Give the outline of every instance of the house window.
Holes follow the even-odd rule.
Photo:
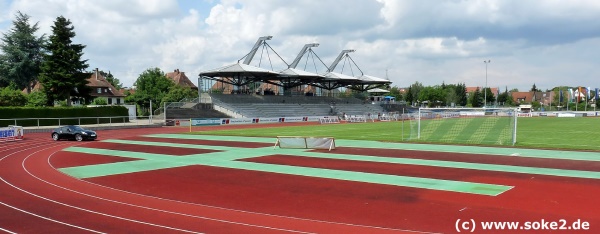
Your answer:
[[[100,93],[98,94],[102,93],[102,89],[101,88],[97,88],[97,93]]]
[[[121,98],[117,98],[116,101],[117,103],[115,104],[120,104],[121,102]]]
[[[108,100],[108,104],[111,105],[112,104],[112,100],[114,99],[111,98],[107,98]]]

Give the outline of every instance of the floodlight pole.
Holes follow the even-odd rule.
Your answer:
[[[490,61],[492,60],[490,60],[485,61],[484,59],[484,61],[486,68],[485,79],[486,79],[485,83],[484,92],[484,107],[486,107],[487,103],[487,79],[488,81],[487,76],[487,71],[488,63],[492,62]]]

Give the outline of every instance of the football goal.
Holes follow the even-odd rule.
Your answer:
[[[514,145],[516,142],[517,121],[516,108],[420,108],[418,112],[411,114],[410,123],[410,140],[423,142],[469,144]]]
[[[280,148],[297,149],[327,149],[330,151],[335,148],[335,139],[332,137],[315,137],[293,136],[277,136],[277,140],[274,146],[274,150],[278,145]]]

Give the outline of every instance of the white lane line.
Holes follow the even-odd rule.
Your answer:
[[[16,234],[16,232],[13,232],[6,229],[0,228],[0,231],[6,232],[12,234]]]
[[[198,233],[198,232],[171,227],[155,224],[121,217],[107,214],[91,210],[86,209],[60,202],[32,193],[12,184],[0,177],[0,181],[1,180],[10,186],[20,191],[35,197],[54,203],[67,207],[87,212],[104,216],[123,220],[152,226],[162,228],[178,231],[190,233]],[[47,149],[48,148],[36,151],[30,154],[25,158],[23,160],[21,164],[22,168],[29,174],[32,175],[25,169],[24,163],[31,155],[35,154]],[[79,226],[73,225],[75,228]],[[85,228],[80,227],[84,230]],[[54,148],[53,146],[49,148]]]
[[[33,213],[19,208],[15,207],[3,202],[0,202],[0,204],[23,213],[30,215],[50,221],[64,225],[96,233],[102,233],[102,232],[90,229],[75,225],[63,222]],[[26,149],[13,152],[0,159],[0,162],[4,159],[21,152],[36,148],[45,147],[45,144],[41,144],[39,145],[31,148],[31,144],[21,148],[26,148]],[[0,180],[1,180],[8,185],[14,188],[16,188],[13,184],[8,183],[0,174]],[[63,143],[57,146],[65,145]],[[37,151],[38,152],[43,150],[44,149]],[[19,190],[22,190],[18,188],[17,188]]]
[[[104,233],[102,232],[90,229],[63,222],[53,219],[36,214],[10,205],[3,202],[0,202],[0,204],[18,211],[34,216],[40,218],[57,223],[64,225],[69,226],[87,231],[93,232],[96,233]],[[5,230],[1,228],[0,228],[0,230]],[[11,233],[13,232],[8,232]]]

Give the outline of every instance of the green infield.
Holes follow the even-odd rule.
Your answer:
[[[570,118],[537,117],[533,118],[519,118],[517,126],[517,140],[516,147],[600,151],[600,118]],[[276,127],[272,125],[266,128],[208,131],[196,132],[191,134],[270,137],[281,136],[301,136],[334,137],[338,139],[383,141],[396,142],[418,142],[410,139],[411,135],[411,124],[407,121],[390,122],[331,124],[289,127]],[[502,140],[506,138],[505,134],[498,136],[487,134],[480,136],[473,134],[477,128],[481,128],[481,124],[476,122],[461,125],[459,131],[453,130],[456,126],[449,121],[439,127],[427,142],[458,144],[497,145],[498,139]],[[500,125],[491,124],[490,130]],[[427,127],[423,124],[422,128]]]

